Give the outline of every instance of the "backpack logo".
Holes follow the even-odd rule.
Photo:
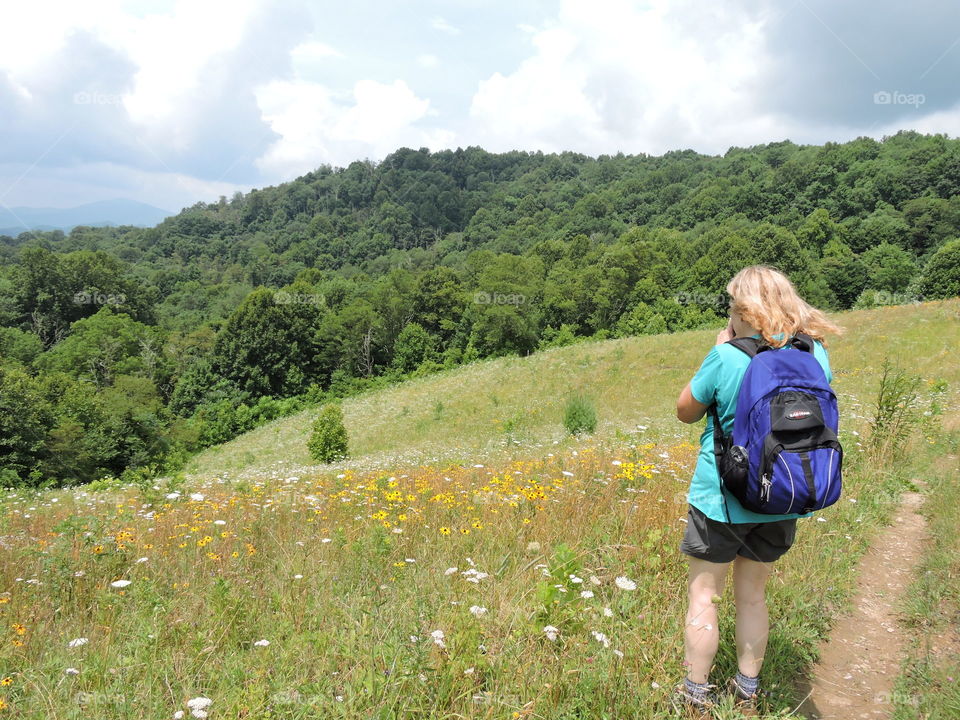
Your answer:
[[[790,419],[796,420],[801,419],[808,417],[813,413],[809,410],[798,409],[786,413],[786,417]]]

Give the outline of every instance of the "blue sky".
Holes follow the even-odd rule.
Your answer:
[[[890,134],[901,128],[960,135],[960,4],[938,0],[917,0],[911,4],[816,0],[681,0],[501,1],[497,0],[309,2],[298,0],[89,1],[37,0],[3,4],[0,24],[0,204],[62,207],[121,196],[172,209],[291,179],[323,163],[343,166],[357,159],[379,160],[398,146],[440,148],[479,145],[494,151],[527,150],[658,154],[680,147],[709,153],[785,139],[811,144]]]

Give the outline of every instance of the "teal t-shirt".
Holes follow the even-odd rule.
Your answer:
[[[701,435],[701,446],[694,474],[688,494],[688,502],[709,517],[720,522],[741,523],[753,523],[803,517],[808,517],[813,513],[781,515],[758,514],[744,508],[735,497],[721,487],[715,459],[712,421],[709,411],[705,416],[705,427]],[[751,359],[745,353],[729,344],[721,344],[713,347],[708,353],[691,381],[691,393],[697,401],[706,405],[717,402],[717,411],[724,433],[732,433],[738,394],[742,378]],[[815,341],[814,355],[824,369],[827,382],[832,384],[832,374],[827,353],[819,341]],[[776,352],[803,352],[791,347],[786,347]]]

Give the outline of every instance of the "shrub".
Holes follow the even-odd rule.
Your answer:
[[[895,461],[901,459],[912,431],[919,419],[917,403],[921,378],[893,365],[888,358],[884,358],[880,383],[874,406],[874,417],[870,424],[870,449],[878,461]]]
[[[596,410],[591,400],[582,395],[576,395],[567,402],[564,417],[564,425],[570,434],[578,434],[582,432],[592,433],[595,429],[597,422]]]
[[[336,403],[330,403],[322,407],[320,414],[314,422],[311,436],[308,443],[308,448],[312,457],[319,462],[328,463],[348,457],[348,441],[341,406]]]

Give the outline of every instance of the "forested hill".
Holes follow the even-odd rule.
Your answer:
[[[378,164],[356,162],[344,169],[322,167],[292,182],[185,209],[154,228],[87,228],[0,238],[0,340],[0,483],[70,482],[133,471],[143,474],[176,467],[190,453],[307,402],[477,358],[532,350],[582,339],[659,332],[724,323],[723,285],[744,264],[767,261],[787,271],[810,302],[831,309],[960,295],[960,140],[903,132],[879,142],[865,137],[842,145],[799,146],[786,142],[729,151],[721,157],[680,150],[657,157],[526,153],[492,154],[478,148],[436,152],[400,149]]]

